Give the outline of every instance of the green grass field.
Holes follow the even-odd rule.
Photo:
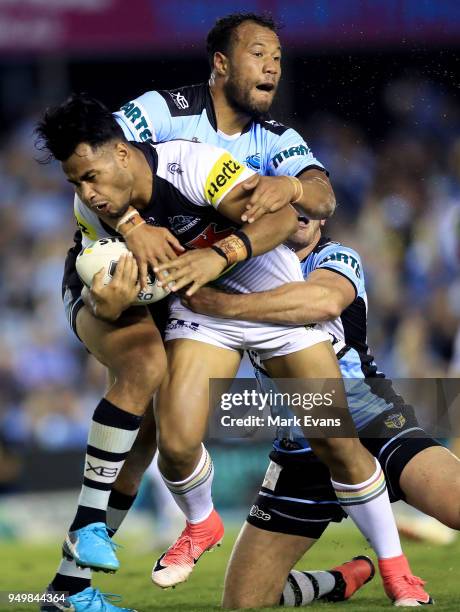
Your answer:
[[[119,557],[123,567],[116,576],[96,575],[95,585],[104,591],[123,594],[123,604],[140,612],[159,611],[182,611],[199,612],[219,609],[225,567],[236,532],[229,530],[223,547],[211,553],[206,554],[187,583],[173,590],[160,591],[150,583],[150,572],[156,554],[136,553],[136,546],[125,542],[125,548],[120,551]],[[441,547],[411,543],[405,543],[405,549],[411,560],[413,571],[428,581],[427,589],[436,600],[436,610],[460,612],[460,582],[458,578],[460,555],[460,541],[452,545]],[[12,544],[0,544],[0,590],[40,591],[54,573],[58,559],[58,545],[42,547]],[[351,529],[334,526],[299,565],[302,569],[325,569],[359,554],[366,553],[373,557],[362,538]],[[316,604],[322,612],[343,610],[352,611],[376,611],[392,609],[376,577],[371,583],[367,585],[350,601],[338,604]],[[1,611],[27,612],[35,608],[32,604],[27,606],[17,604],[0,606]]]

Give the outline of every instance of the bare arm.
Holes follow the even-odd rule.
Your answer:
[[[241,219],[252,223],[266,213],[273,213],[291,203],[295,203],[297,208],[301,209],[310,219],[324,219],[332,215],[335,209],[336,202],[332,187],[326,174],[318,169],[307,169],[297,178],[285,175],[274,177],[260,177],[256,188],[251,195],[246,205],[246,209],[243,213]]]
[[[243,240],[240,236],[233,234],[217,242],[213,246],[219,248],[220,255],[212,248],[199,249],[187,252],[174,260],[154,267],[155,273],[168,271],[167,281],[172,291],[177,291],[191,284],[187,291],[187,296],[193,295],[198,289],[216,278],[229,266],[246,259],[250,256],[255,256],[266,252],[285,241],[298,227],[297,213],[290,205],[270,215],[264,215],[252,224],[247,223],[240,228],[247,240]],[[218,209],[220,213],[239,225],[240,219],[250,195],[241,183],[234,188],[221,202]],[[259,179],[256,175],[244,183],[251,181],[256,185]],[[248,250],[246,242],[251,246]]]
[[[253,256],[259,255],[268,251],[281,244],[296,230],[298,225],[297,214],[291,206],[286,206],[271,214],[262,216],[253,223],[246,223],[240,228],[248,237],[251,243]],[[247,189],[252,185],[257,186],[262,178],[270,182],[276,181],[276,177],[260,177],[256,175],[235,187],[221,202],[218,209],[221,214],[238,224],[242,223],[241,218],[251,197],[251,191]]]
[[[329,217],[334,213],[336,205],[335,196],[331,185],[326,173],[316,169],[305,170],[299,177],[303,191],[302,197],[295,204],[304,211],[307,217],[311,219],[324,219]]]
[[[190,298],[184,298],[185,303],[193,310],[204,314],[213,315],[240,320],[249,320],[261,322],[285,324],[307,324],[332,320],[340,316],[344,309],[354,301],[356,293],[353,285],[349,280],[333,271],[319,269],[312,272],[306,281],[289,283],[269,291],[244,295],[238,294],[229,294],[206,287],[202,289]]]

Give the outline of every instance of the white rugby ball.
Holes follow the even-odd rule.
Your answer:
[[[125,242],[116,236],[100,239],[84,249],[78,256],[76,260],[76,269],[81,279],[86,286],[90,287],[92,283],[93,277],[101,268],[105,268],[104,284],[106,285],[110,283],[115,272],[117,263],[121,255],[128,252]],[[160,287],[152,272],[148,277],[148,285],[146,290],[139,293],[133,304],[148,304],[156,302],[162,299],[168,295],[171,291],[166,287]]]

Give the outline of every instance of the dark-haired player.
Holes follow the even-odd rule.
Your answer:
[[[234,153],[238,161],[273,176],[271,181],[260,180],[248,204],[247,218],[256,218],[264,211],[274,211],[294,200],[311,216],[324,217],[331,213],[334,205],[333,195],[326,174],[298,133],[269,119],[264,114],[270,107],[280,76],[280,52],[274,24],[256,15],[233,15],[219,21],[208,37],[208,48],[212,64],[211,83],[172,91],[150,92],[124,106],[119,118],[126,133],[142,141],[183,137],[221,144]],[[163,471],[170,475],[170,487],[185,504],[191,476],[198,476],[198,483],[209,487],[202,491],[206,506],[212,512],[210,497],[210,479],[205,477],[210,465],[208,455],[201,445],[191,450],[185,463],[180,456],[181,467],[174,465],[171,449],[163,448]],[[146,448],[137,453],[136,444],[115,486],[118,497],[119,516],[127,511],[137,488],[137,484],[145,466]],[[148,263],[158,264],[161,254],[158,245],[158,228],[141,226],[127,236],[128,245],[134,252],[144,274]],[[72,325],[81,330],[86,315],[80,315],[80,310],[85,311],[80,298],[81,287],[75,273],[72,259],[79,251],[79,242],[69,258],[64,283]],[[215,538],[216,534],[206,529],[206,525],[195,524],[188,513],[187,532],[181,542],[191,539],[201,553]],[[69,574],[81,587],[89,584],[88,573],[83,576],[67,564],[56,576],[53,585],[66,585]],[[193,222],[181,215],[171,218],[178,236]],[[211,242],[216,228],[211,224],[200,234],[203,245]],[[365,527],[380,537],[380,521],[364,519]],[[400,551],[394,528],[386,532],[386,541],[395,543],[393,551]],[[173,475],[185,469],[184,491],[177,490],[182,478]],[[84,233],[91,235],[91,229],[81,217],[79,223]],[[126,227],[120,223],[120,231],[128,230],[137,217],[132,217]],[[193,554],[185,560],[190,572],[193,567]],[[185,425],[185,419],[176,415],[175,422]],[[125,338],[130,338],[130,328],[125,328]],[[178,409],[186,408],[180,398]],[[168,554],[161,562],[168,563]],[[369,465],[369,475],[375,469]],[[164,567],[157,569],[162,574]]]
[[[227,266],[226,252],[237,262],[265,252],[284,240],[297,223],[294,209],[286,207],[271,215],[265,215],[242,231],[237,230],[249,193],[240,186],[253,172],[240,165],[226,152],[215,147],[183,140],[157,145],[128,143],[111,113],[96,100],[75,96],[62,105],[47,112],[36,130],[43,146],[62,163],[63,170],[80,198],[75,207],[76,217],[84,217],[92,232],[85,240],[116,233],[111,226],[127,225],[132,233],[148,220],[154,220],[162,228],[168,226],[170,216],[193,213],[196,223],[180,238],[191,244],[210,223],[215,223],[222,231],[214,249],[204,249],[184,255],[191,268],[188,279],[196,288],[217,277]],[[95,411],[89,434],[82,487],[77,511],[64,544],[64,552],[80,566],[109,571],[116,571],[119,565],[106,526],[106,510],[111,489],[137,434],[146,405],[165,373],[165,355],[160,335],[145,309],[128,309],[139,289],[137,264],[132,256],[125,256],[116,271],[113,283],[102,287],[102,271],[95,276],[94,286],[88,296],[89,307],[80,308],[76,331],[86,346],[113,373],[114,383]],[[228,178],[219,188],[218,195],[209,195],[205,186],[215,175],[217,167],[227,170]],[[143,343],[151,344],[151,351],[141,355],[131,352],[129,341],[124,336],[128,328],[130,337],[137,331]],[[167,230],[162,231],[172,245],[177,241]],[[131,205],[139,212],[133,217],[126,211]],[[180,172],[170,173],[170,165],[175,163]],[[148,372],[143,367],[144,360],[148,361]],[[128,371],[132,379],[125,378]]]

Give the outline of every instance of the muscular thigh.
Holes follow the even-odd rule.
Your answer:
[[[278,605],[289,572],[316,540],[305,537],[266,531],[245,523],[235,543],[227,569],[225,581],[222,605],[226,608],[259,607],[265,606]]]
[[[164,355],[164,347],[159,332],[146,308],[142,307],[130,309],[124,312],[116,322],[108,322],[94,317],[88,308],[85,306],[78,311],[76,325],[77,333],[89,351],[103,364],[109,368],[112,372],[118,369],[120,365],[129,363],[127,357],[138,350],[155,351]]]
[[[241,359],[240,353],[236,351],[225,349],[201,342],[185,339],[178,339],[166,342],[166,350],[168,362],[168,369],[159,390],[155,407],[157,423],[161,434],[161,430],[174,431],[177,436],[181,433],[201,440],[205,433],[209,411],[209,380],[215,378],[235,378]]]
[[[455,529],[460,529],[460,460],[447,449],[440,446],[433,446],[423,450],[415,455],[404,468],[400,477],[400,486],[405,495],[407,503],[432,516],[447,525]]]

